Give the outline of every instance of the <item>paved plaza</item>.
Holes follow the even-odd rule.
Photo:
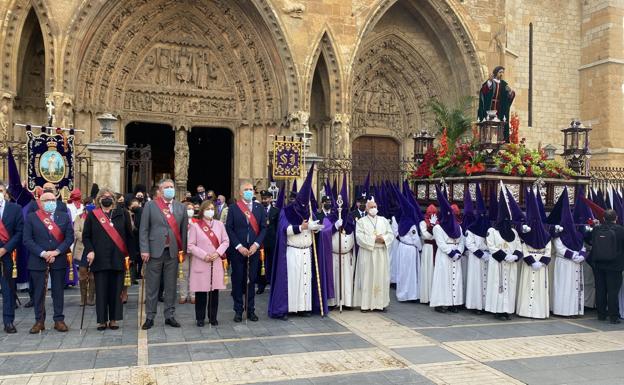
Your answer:
[[[392,302],[386,312],[363,313],[356,311],[332,312],[329,317],[291,317],[286,321],[268,319],[264,310],[258,311],[260,322],[234,324],[229,291],[222,292],[218,327],[195,327],[193,305],[177,305],[176,317],[183,328],[165,327],[160,310],[155,327],[147,332],[138,330],[138,287],[134,286],[124,312],[124,320],[119,331],[96,331],[95,307],[87,307],[84,332],[79,331],[81,312],[78,289],[66,289],[65,296],[66,321],[71,330],[67,334],[51,330],[51,319],[46,324],[47,330],[38,335],[27,334],[33,322],[33,309],[18,308],[16,323],[18,334],[0,336],[0,385],[23,384],[113,385],[118,384],[161,385],[262,383],[267,384],[545,384],[624,384],[624,327],[597,321],[593,312],[576,319],[553,318],[546,320],[513,319],[507,322],[495,321],[491,315],[475,315],[466,311],[455,314],[440,314],[421,304]],[[267,293],[256,297],[258,309],[266,309],[268,297]],[[48,297],[48,315],[52,314],[51,301]],[[27,299],[25,293],[19,293],[23,304]]]

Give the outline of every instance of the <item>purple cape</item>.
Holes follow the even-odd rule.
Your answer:
[[[269,300],[268,313],[269,317],[274,318],[281,318],[288,314],[288,285],[287,262],[286,256],[287,248],[287,228],[291,224],[286,217],[285,213],[281,212],[278,225],[275,254],[273,264],[273,269],[271,277],[271,288]],[[327,262],[332,259],[331,248],[331,230],[323,229],[319,236],[319,242],[317,249],[319,272],[318,276],[321,282],[321,288],[323,308],[324,314],[328,314],[328,309],[327,300],[330,294],[333,296],[333,278],[330,286],[328,277],[333,273],[333,266]],[[318,292],[316,265],[312,260],[312,311],[320,314],[320,308]],[[327,225],[329,221],[325,221],[323,225]]]

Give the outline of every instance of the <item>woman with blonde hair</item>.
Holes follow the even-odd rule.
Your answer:
[[[130,217],[127,211],[123,207],[116,205],[114,192],[106,187],[99,190],[95,203],[97,207],[86,216],[83,232],[83,242],[88,262],[95,278],[97,329],[104,330],[107,326],[113,330],[119,329],[117,322],[123,318],[121,293],[124,285],[124,270],[127,269],[128,245],[132,232]]]
[[[211,325],[218,325],[217,316],[219,295],[218,291],[225,289],[224,278],[224,269],[222,261],[226,258],[226,251],[229,245],[229,240],[224,223],[214,219],[215,213],[215,207],[212,201],[207,200],[202,203],[199,210],[199,220],[189,226],[188,250],[193,256],[190,272],[190,291],[195,293],[195,309],[197,326],[203,327],[205,322],[206,314],[208,308],[208,319]]]

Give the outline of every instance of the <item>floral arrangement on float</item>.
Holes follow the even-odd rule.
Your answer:
[[[520,139],[519,130],[520,123],[518,115],[514,113],[509,123],[509,143],[498,143],[495,150],[489,154],[489,163],[486,154],[482,149],[477,124],[473,123],[469,117],[471,113],[472,99],[467,97],[459,102],[457,106],[449,107],[437,100],[430,101],[429,106],[435,117],[435,122],[438,127],[438,146],[432,146],[433,138],[420,158],[421,162],[411,177],[415,179],[429,179],[452,176],[468,176],[485,173],[486,171],[499,172],[508,175],[534,177],[570,178],[577,175],[574,171],[555,160],[548,159],[546,152],[542,148],[532,149],[527,147],[525,138]]]

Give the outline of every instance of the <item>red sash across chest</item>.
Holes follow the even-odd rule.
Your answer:
[[[167,204],[162,197],[161,198],[154,200],[160,209],[165,219],[172,231],[175,237],[178,246],[178,250],[182,251],[183,246],[182,244],[182,240],[178,224],[173,214],[170,210]]]
[[[50,215],[42,210],[37,210],[36,215],[56,241],[60,243],[64,240],[64,234],[58,226],[50,217]]]
[[[213,245],[215,249],[218,249],[220,245],[219,239],[213,231],[211,226],[209,226],[206,222],[202,220],[197,223],[197,224],[205,235],[207,236]]]
[[[129,254],[126,246],[121,236],[111,221],[101,208],[97,208],[92,211],[98,221],[106,233],[111,239],[116,246],[122,253],[125,257]]]
[[[10,237],[9,233],[4,224],[2,221],[1,217],[0,220],[0,241],[4,242],[2,243],[6,243],[9,241]]]
[[[256,236],[260,234],[260,228],[257,220],[253,214],[250,211],[246,203],[245,204],[242,200],[238,200],[237,203],[238,208],[241,210],[246,217]]]

